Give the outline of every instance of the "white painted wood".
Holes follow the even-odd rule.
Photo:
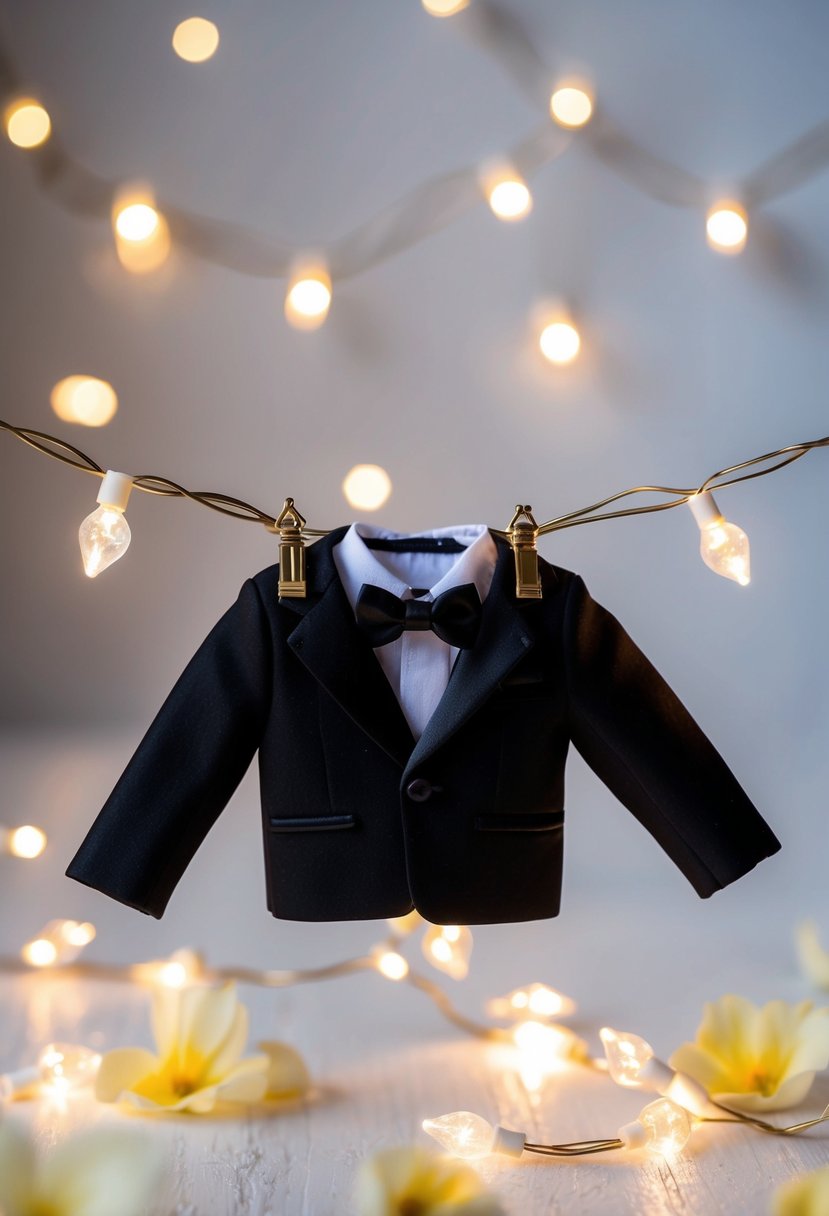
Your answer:
[[[78,1098],[63,1111],[40,1103],[15,1104],[14,1115],[30,1123],[44,1148],[84,1124],[127,1120],[167,1146],[172,1169],[151,1216],[341,1216],[352,1211],[350,1193],[360,1161],[386,1145],[429,1141],[419,1129],[423,1117],[466,1107],[540,1140],[613,1135],[649,1099],[617,1088],[606,1078],[571,1066],[549,1080],[538,1095],[523,1088],[509,1052],[467,1038],[446,1023],[423,995],[370,974],[284,991],[240,990],[251,1011],[252,1038],[282,1038],[303,1051],[318,1088],[308,1104],[229,1117],[141,1119]],[[557,922],[478,928],[470,978],[461,985],[434,974],[467,1014],[481,1016],[484,999],[538,978],[569,992],[581,1005],[574,1023],[598,1051],[597,1030],[604,1023],[640,1032],[665,1056],[694,1032],[704,1001],[734,990],[757,1000],[810,996],[794,965],[791,926],[808,911],[829,927],[820,853],[803,824],[780,828],[787,851],[711,901],[700,901],[642,832],[575,760],[572,765],[565,907]],[[73,849],[120,771],[136,738],[16,737],[0,739],[3,821],[41,823],[51,835],[48,853],[32,864],[0,857],[0,952],[9,954],[53,915],[83,916],[96,922],[99,932],[86,957],[127,962],[162,956],[181,944],[197,946],[214,962],[280,966],[314,965],[363,951],[383,935],[383,924],[314,925],[274,922],[265,911],[254,779],[249,778],[189,871],[161,923],[141,916],[61,878]],[[479,1167],[512,1216],[761,1216],[777,1183],[829,1161],[829,1131],[783,1141],[738,1127],[697,1129],[689,1150],[668,1164],[639,1152],[564,1163],[539,1159],[485,1161]],[[0,977],[0,1069],[25,1065],[50,1038],[84,1042],[100,1048],[150,1043],[146,992],[117,984],[71,982],[34,974],[24,978]],[[804,1116],[829,1101],[829,1082],[820,1079]],[[408,948],[412,963],[428,971],[414,943]]]

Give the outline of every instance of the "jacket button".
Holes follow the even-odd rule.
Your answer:
[[[413,780],[408,784],[406,791],[410,799],[417,802],[422,802],[428,800],[432,795],[434,787],[429,781],[421,777]]]

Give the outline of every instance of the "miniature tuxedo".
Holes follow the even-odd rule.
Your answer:
[[[258,748],[268,907],[279,918],[313,921],[393,917],[417,908],[432,923],[496,923],[551,917],[559,912],[563,848],[565,759],[571,740],[600,778],[647,829],[704,898],[730,884],[780,848],[779,842],[682,704],[612,615],[591,599],[581,577],[539,559],[542,599],[517,600],[512,547],[492,532],[496,561],[482,599],[474,644],[460,648],[442,693],[416,740],[378,653],[358,622],[335,559],[349,528],[336,528],[307,553],[308,595],[280,601],[275,565],[248,581],[181,675],[67,870],[68,875],[158,918],[199,845],[236,788]]]

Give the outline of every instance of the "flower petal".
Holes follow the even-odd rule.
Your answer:
[[[309,1090],[311,1082],[307,1067],[301,1055],[290,1045],[275,1041],[265,1041],[258,1044],[259,1049],[266,1054],[268,1061],[267,1084],[267,1097],[273,1099],[291,1098],[303,1095]]]
[[[246,1058],[222,1080],[216,1086],[217,1092],[223,1101],[230,1101],[242,1103],[250,1103],[259,1101],[264,1097],[267,1089],[267,1075],[268,1061],[265,1055]]]
[[[158,1148],[140,1136],[110,1129],[95,1129],[67,1140],[55,1150],[42,1166],[38,1198],[44,1209],[69,1213],[73,1216],[137,1216],[154,1197],[161,1177],[163,1159]]]
[[[772,1216],[818,1216],[822,1213],[829,1211],[829,1167],[824,1167],[786,1183],[775,1192],[772,1203]]]
[[[7,1216],[25,1216],[29,1210],[33,1194],[36,1165],[35,1151],[32,1142],[15,1121],[4,1118],[0,1126],[0,1209]]]
[[[234,982],[228,982],[218,989],[200,988],[186,990],[183,995],[192,1001],[186,1037],[190,1048],[205,1058],[209,1058],[219,1051],[232,1033],[240,1007]],[[246,1025],[246,1012],[242,1006],[244,1016]]]
[[[818,988],[829,989],[829,953],[823,947],[819,938],[817,926],[814,921],[805,921],[798,925],[795,931],[796,950],[801,967],[808,979]]]
[[[212,1083],[219,1080],[237,1065],[242,1056],[248,1037],[248,1010],[239,1002],[236,1007],[232,1023],[228,1032],[221,1044],[205,1065],[205,1082]]]
[[[144,1077],[157,1071],[161,1062],[150,1052],[141,1048],[122,1048],[106,1053],[102,1059],[95,1083],[95,1096],[100,1102],[109,1103],[118,1101],[122,1094],[131,1088]]]

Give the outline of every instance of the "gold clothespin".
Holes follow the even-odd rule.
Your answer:
[[[274,530],[280,533],[279,559],[280,565],[278,591],[279,597],[294,598],[304,598],[307,593],[305,546],[302,536],[302,531],[307,522],[295,506],[293,498],[287,497],[274,525]]]
[[[520,599],[542,599],[542,592],[538,564],[537,542],[538,526],[532,514],[532,506],[518,504],[507,530],[508,536],[514,552],[516,577],[516,596]]]

